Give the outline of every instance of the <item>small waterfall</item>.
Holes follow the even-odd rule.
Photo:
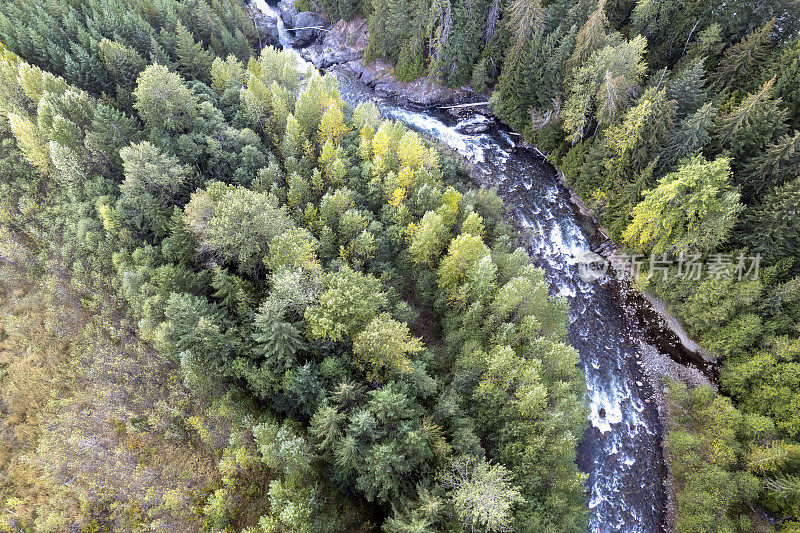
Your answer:
[[[279,42],[284,50],[292,50],[291,42],[292,38],[288,31],[280,14],[275,8],[267,3],[266,0],[253,0],[253,4],[264,14],[277,18],[277,26],[279,37]]]

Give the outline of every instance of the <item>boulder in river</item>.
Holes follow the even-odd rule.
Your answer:
[[[470,118],[459,123],[456,129],[461,133],[469,135],[477,134],[486,132],[492,124],[492,119],[483,115],[477,114]]]
[[[279,47],[279,39],[278,22],[277,17],[272,16],[255,9],[252,12],[252,16],[259,38],[259,42],[261,46],[274,46]]]
[[[334,65],[338,65],[361,59],[367,46],[368,35],[366,19],[357,18],[348,22],[341,20],[331,27],[329,31],[325,32],[315,64],[319,68],[326,69]]]
[[[324,28],[325,22],[322,16],[315,12],[306,11],[298,14],[294,19],[294,23],[293,28],[299,28],[293,31],[294,35],[291,45],[295,48],[302,48],[310,45],[320,38],[322,33],[321,29]]]

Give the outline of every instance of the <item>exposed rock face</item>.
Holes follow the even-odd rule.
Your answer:
[[[394,75],[394,66],[384,61],[375,61],[364,66],[360,75],[361,81],[374,86],[377,96],[392,96],[411,103],[422,106],[428,106],[440,103],[459,101],[468,97],[471,93],[468,89],[462,88],[451,90],[432,81],[428,78],[422,78],[409,82],[402,82],[397,80]]]
[[[426,78],[421,78],[412,82],[400,82],[394,76],[394,68],[390,63],[383,61],[374,61],[366,65],[361,61],[367,46],[368,40],[367,21],[361,17],[347,22],[340,20],[326,32],[319,43],[308,45],[301,51],[302,55],[316,67],[324,70],[336,66],[374,88],[378,96],[391,96],[403,101],[422,106],[427,106],[444,102],[460,101],[471,95],[471,91],[465,88],[450,90]],[[305,13],[300,13],[295,19],[296,27],[302,27],[300,23]],[[489,126],[475,124],[475,132],[484,131]]]
[[[292,40],[292,46],[296,48],[302,48],[311,45],[320,37],[323,32],[319,29],[325,26],[325,22],[322,16],[318,13],[306,11],[308,12],[302,12],[293,17],[293,28],[302,28],[293,32],[294,36]]]
[[[326,69],[334,65],[338,65],[361,59],[367,46],[367,24],[365,19],[358,18],[348,22],[341,20],[326,32],[321,43],[315,46],[309,52],[313,64],[319,68]]]
[[[279,34],[277,24],[277,18],[266,14],[257,9],[251,9],[251,15],[258,33],[261,46],[274,46],[279,47]]]

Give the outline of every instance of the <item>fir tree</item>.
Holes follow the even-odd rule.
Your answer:
[[[590,58],[593,53],[601,48],[605,45],[607,36],[606,33],[609,25],[605,10],[605,0],[600,0],[597,5],[596,9],[590,14],[587,20],[578,32],[575,38],[575,45],[573,53],[565,63],[565,67],[568,73],[581,67]]]
[[[700,155],[684,162],[676,172],[662,178],[656,188],[646,192],[642,201],[633,210],[633,220],[623,234],[624,241],[638,251],[659,254],[669,251],[691,253],[708,251],[726,239],[742,209],[738,192],[731,188],[729,160],[723,157],[708,163]]]
[[[772,140],[777,138],[786,131],[786,111],[780,107],[780,103],[772,97],[772,89],[775,81],[775,77],[762,85],[760,89],[744,98],[738,106],[726,114],[722,114],[717,117],[715,130],[712,139],[714,148],[719,151],[726,149],[730,151],[734,161],[734,169],[738,171],[744,164],[747,157],[753,154],[760,153],[769,145]]]
[[[710,132],[713,128],[716,110],[711,103],[707,103],[691,115],[682,120],[676,128],[669,134],[658,160],[659,168],[668,169],[676,165],[679,161],[687,156],[700,152],[711,140]]]
[[[676,113],[676,118],[681,120],[694,113],[702,106],[706,99],[706,95],[704,89],[704,70],[702,61],[696,60],[675,74],[671,80],[666,84],[666,90],[667,98],[677,102]]]
[[[719,91],[727,91],[734,88],[746,91],[752,90],[760,77],[760,71],[771,50],[771,33],[775,23],[774,19],[769,21],[761,28],[751,33],[737,43],[726,50],[710,80],[712,86]]]
[[[177,36],[175,52],[180,70],[186,75],[193,78],[204,80],[208,79],[211,67],[214,58],[214,54],[204,49],[202,42],[196,42],[191,32],[179,21],[176,30]]]
[[[762,194],[769,190],[780,186],[800,175],[800,132],[796,131],[793,136],[784,135],[764,151],[749,159],[742,169],[737,179],[742,185],[743,198],[749,203],[755,199],[760,198]]]

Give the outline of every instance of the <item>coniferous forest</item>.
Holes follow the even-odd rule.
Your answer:
[[[476,186],[468,163],[439,143],[384,117],[370,100],[351,107],[343,98],[337,78],[305,64],[295,52],[264,45],[250,7],[237,0],[7,0],[0,4],[0,531],[422,532],[585,532],[590,511],[585,474],[575,462],[588,421],[586,381],[568,336],[569,303],[553,293],[510,221],[509,210],[496,191]],[[681,533],[799,531],[800,512],[800,5],[790,0],[296,0],[296,10],[323,12],[328,24],[363,18],[370,33],[363,61],[388,61],[401,83],[424,77],[450,89],[469,85],[475,100],[489,100],[492,113],[542,152],[624,254],[644,259],[634,287],[659,298],[716,363],[712,386],[692,386],[665,378],[665,447],[675,498],[673,530]],[[715,266],[711,275],[679,276],[688,256]],[[760,271],[741,276],[743,257],[759,257]],[[657,272],[651,256],[672,261]]]

